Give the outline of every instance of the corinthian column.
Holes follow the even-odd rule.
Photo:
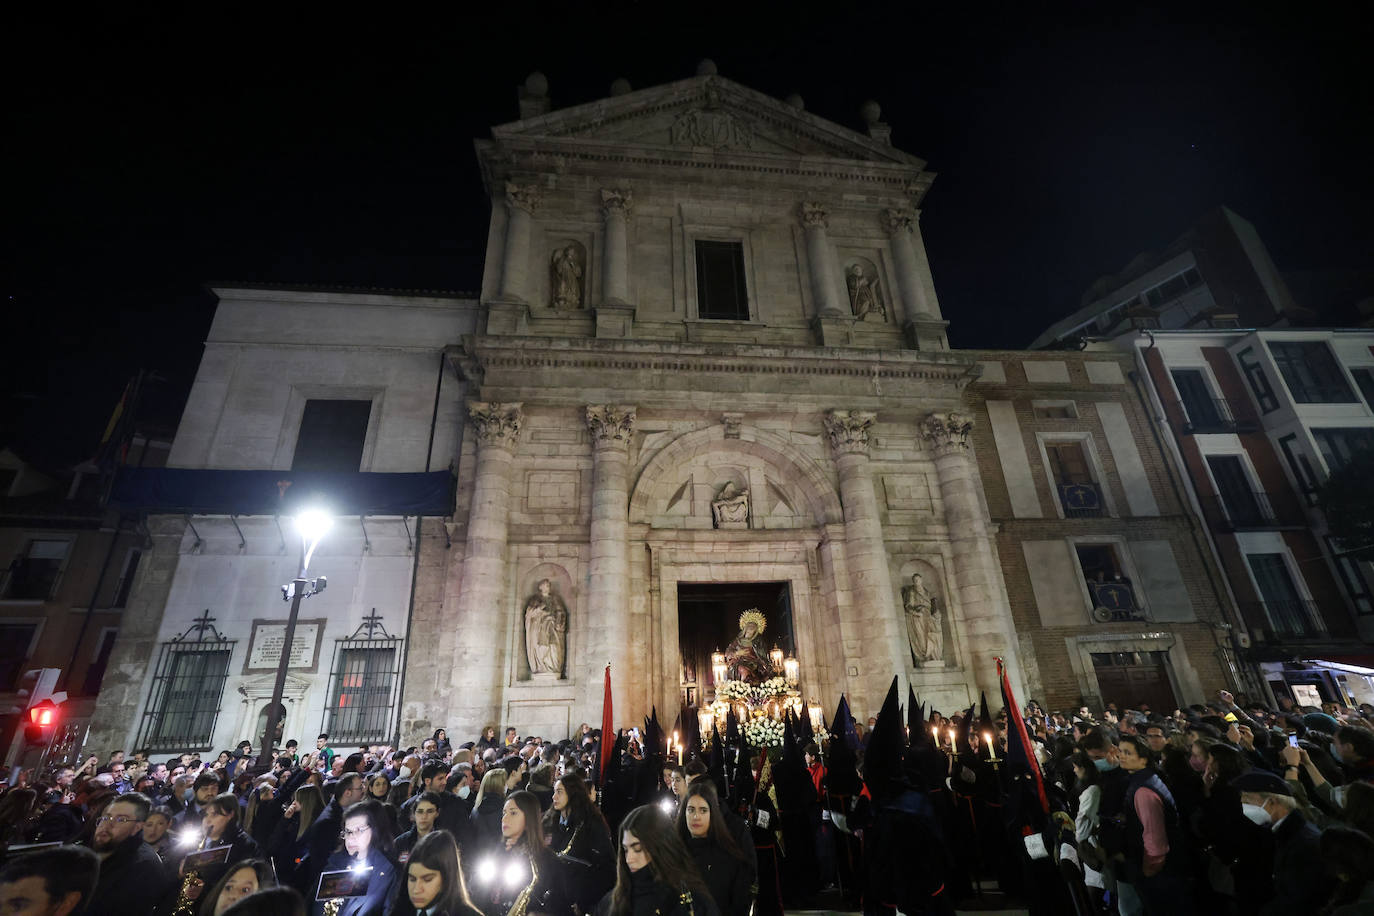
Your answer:
[[[585,413],[592,441],[593,465],[590,531],[588,609],[589,626],[587,663],[591,672],[601,671],[606,662],[612,662],[623,674],[612,677],[615,709],[623,710],[631,689],[645,686],[631,684],[626,674],[630,656],[637,650],[630,646],[627,589],[629,574],[628,549],[628,451],[637,409],[627,405],[588,405]],[[583,679],[584,712],[595,722],[600,710],[604,684],[600,677],[590,676]]]
[[[530,251],[531,217],[538,203],[539,193],[538,185],[507,182],[505,198],[508,212],[499,296],[503,300],[523,303],[527,301],[527,280]]]
[[[492,626],[494,619],[507,623],[511,617],[505,580],[510,492],[510,471],[523,418],[520,403],[469,402],[468,413],[476,439],[476,460],[461,586],[454,620],[459,633],[452,681],[457,706],[450,712],[463,721],[502,722],[501,687],[505,680],[505,658],[508,641],[504,627]]]
[[[992,696],[1000,689],[995,660],[999,655],[1007,660],[1014,683],[1024,684],[1024,676],[1017,661],[1016,643],[1009,606],[1004,594],[975,474],[969,443],[973,422],[956,412],[930,414],[921,424],[921,432],[934,456],[953,556],[955,584],[963,617],[962,636],[977,687]]]
[[[941,310],[934,289],[920,234],[918,211],[907,209],[887,209],[884,222],[891,238],[891,248],[901,294],[904,320],[942,320]]]
[[[859,667],[858,683],[850,682],[854,707],[872,712],[880,704],[894,673],[908,677],[909,664],[904,623],[896,606],[871,470],[869,452],[869,431],[877,420],[874,412],[834,410],[826,414],[823,421],[838,471],[845,532],[845,549],[852,599],[850,616],[857,622],[861,645],[844,647],[848,665]]]
[[[819,315],[827,317],[843,316],[846,312],[841,303],[835,273],[835,265],[828,241],[827,232],[828,220],[826,211],[820,203],[807,201],[800,204],[800,218],[805,234],[813,294]]]
[[[604,243],[603,302],[612,305],[629,304],[629,293],[627,246],[627,224],[632,202],[632,193],[628,190],[611,190],[603,189],[601,193],[604,219]]]

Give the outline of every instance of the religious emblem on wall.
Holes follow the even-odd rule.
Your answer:
[[[913,658],[917,663],[942,661],[944,657],[944,642],[943,623],[938,599],[924,583],[922,573],[912,574],[911,584],[904,586],[901,591],[910,648]]]
[[[524,607],[525,646],[531,676],[562,678],[566,656],[566,641],[569,618],[567,607],[550,579],[540,579],[536,587],[536,593],[529,598]]]
[[[556,309],[577,309],[583,306],[582,282],[584,271],[584,261],[580,247],[573,242],[556,248],[551,257],[550,268],[551,274],[552,306]]]

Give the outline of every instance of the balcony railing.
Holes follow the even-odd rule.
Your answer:
[[[1321,636],[1327,632],[1322,615],[1323,605],[1315,600],[1296,600],[1241,602],[1241,609],[1247,620],[1264,626],[1277,638],[1308,638]]]
[[[1088,518],[1101,517],[1105,515],[1100,487],[1095,483],[1060,483],[1057,487],[1058,496],[1066,518]]]
[[[1216,495],[1204,495],[1200,497],[1204,515],[1208,523],[1214,530],[1225,532],[1272,529],[1303,524],[1302,520],[1293,518],[1290,511],[1279,512],[1275,510],[1268,494],[1260,491],[1252,491],[1245,497],[1229,500]]]
[[[1258,428],[1258,421],[1249,402],[1215,398],[1192,398],[1186,401],[1174,402],[1173,416],[1181,434],[1253,432]]]

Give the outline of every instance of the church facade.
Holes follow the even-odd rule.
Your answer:
[[[1120,690],[1197,703],[1205,690],[1246,684],[1233,656],[1225,598],[1208,586],[1213,560],[1190,544],[1191,515],[1132,383],[1126,354],[953,351],[921,237],[920,203],[934,177],[920,159],[892,147],[874,105],[864,134],[706,71],[690,79],[552,112],[540,78],[522,89],[522,120],[496,128],[476,148],[492,209],[481,292],[475,297],[410,292],[226,288],[169,465],[183,469],[295,472],[352,415],[358,448],[342,450],[362,476],[453,468],[457,494],[450,516],[383,506],[338,522],[312,566],[332,583],[307,609],[315,651],[293,645],[285,736],[414,741],[440,726],[471,733],[487,723],[558,738],[601,716],[604,668],[611,666],[617,721],[702,703],[713,694],[710,655],[736,637],[742,612],[757,609],[766,623],[755,644],[797,659],[802,695],[832,709],[842,692],[858,714],[875,713],[893,674],[947,714],[987,694],[997,706],[999,657],[1021,695],[1064,706]],[[91,740],[114,747],[143,742],[176,707],[160,659],[210,624],[229,648],[219,690],[244,708],[211,724],[204,746],[230,746],[253,730],[268,682],[256,633],[285,614],[268,600],[292,572],[273,516],[148,510],[153,556],[143,562],[107,675]],[[366,655],[380,624],[393,656]],[[381,711],[359,727],[358,702]]]

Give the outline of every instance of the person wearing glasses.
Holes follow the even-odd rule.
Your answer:
[[[314,900],[315,888],[309,895],[314,916],[330,913],[334,916],[381,916],[400,883],[401,872],[395,863],[389,820],[382,803],[369,799],[355,803],[345,810],[339,837],[340,848],[330,856],[323,869],[324,873],[346,869],[371,870],[366,892],[363,896],[340,898],[343,903],[336,909],[326,909],[326,901]]]
[[[96,820],[90,847],[100,860],[99,872],[90,910],[113,916],[145,916],[153,911],[168,888],[167,875],[161,860],[144,840],[142,827],[153,805],[148,797],[138,792],[128,792],[114,800]]]

